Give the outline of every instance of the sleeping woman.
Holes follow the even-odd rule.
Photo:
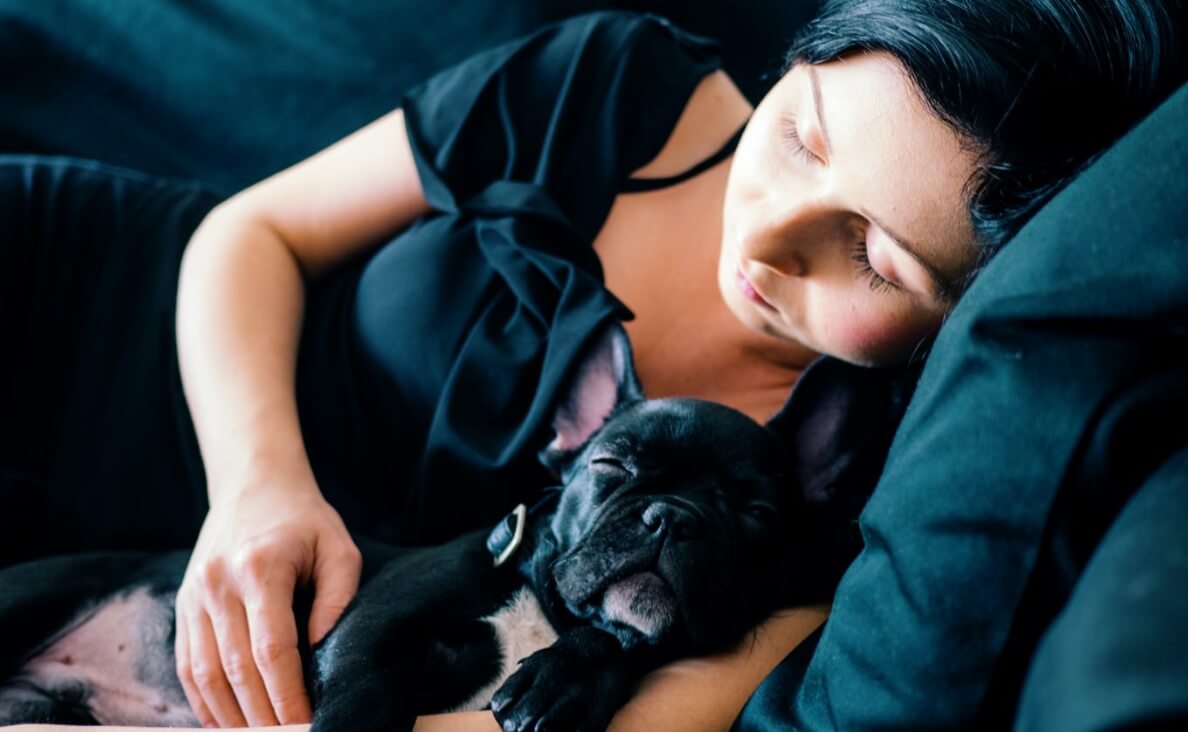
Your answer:
[[[194,713],[208,727],[300,724],[309,720],[292,605],[295,588],[309,586],[315,597],[308,633],[315,642],[327,633],[357,589],[361,558],[347,530],[398,543],[430,543],[494,522],[549,483],[534,457],[547,433],[552,401],[578,355],[605,323],[625,319],[642,385],[650,397],[695,396],[728,404],[763,422],[779,412],[803,368],[823,354],[865,365],[901,364],[920,357],[974,274],[1055,191],[1184,81],[1184,15],[1179,1],[836,0],[798,36],[784,74],[754,110],[723,71],[715,44],[648,15],[598,14],[574,18],[476,56],[410,92],[400,107],[316,155],[222,201],[193,185],[71,160],[22,157],[0,161],[0,207],[6,264],[0,274],[0,328],[10,357],[0,363],[0,563],[67,551],[195,546],[177,601],[176,668]],[[616,721],[616,728],[727,729],[763,676],[825,617],[820,607],[782,612],[733,655],[677,663],[658,672]],[[422,729],[495,729],[490,713],[424,718]]]

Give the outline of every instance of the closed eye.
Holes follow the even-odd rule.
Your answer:
[[[748,517],[764,523],[774,521],[778,516],[778,512],[775,506],[764,501],[757,501],[746,504],[742,509],[743,514]]]
[[[857,266],[860,276],[866,279],[872,290],[878,292],[902,289],[898,284],[881,276],[872,266],[870,260],[866,242],[863,238],[853,244],[851,250],[851,258]]]
[[[596,455],[589,460],[591,470],[606,473],[618,473],[630,475],[632,472],[622,460],[613,456],[601,455]]]
[[[786,150],[806,163],[813,165],[823,165],[824,161],[809,149],[804,143],[797,127],[795,116],[786,112],[781,118],[782,138]]]

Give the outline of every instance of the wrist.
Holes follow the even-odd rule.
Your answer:
[[[302,454],[284,457],[260,454],[233,466],[224,466],[219,470],[210,471],[207,482],[207,489],[210,506],[214,506],[269,494],[283,495],[287,501],[303,498],[322,498],[306,455]]]

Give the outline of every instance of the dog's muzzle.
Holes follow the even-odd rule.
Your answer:
[[[681,601],[667,572],[685,565],[683,561],[663,561],[668,553],[679,552],[682,543],[704,538],[706,522],[694,508],[673,497],[636,499],[608,507],[578,544],[553,565],[553,574],[559,594],[576,615],[632,629],[653,642],[679,622]]]

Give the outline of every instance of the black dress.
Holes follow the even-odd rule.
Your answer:
[[[548,482],[534,455],[547,440],[553,401],[575,359],[603,325],[631,314],[603,286],[600,265],[591,245],[617,193],[649,186],[628,182],[629,174],[659,154],[698,81],[721,66],[715,45],[650,16],[602,12],[576,18],[491,50],[427,81],[403,100],[409,138],[427,199],[437,213],[419,220],[388,243],[310,284],[298,362],[297,394],[304,439],[319,485],[353,530],[398,542],[429,542],[493,521]],[[73,160],[0,157],[0,237],[0,563],[31,555],[102,548],[185,546],[193,541],[206,509],[203,471],[178,376],[173,323],[179,259],[189,234],[218,198],[200,187]]]

